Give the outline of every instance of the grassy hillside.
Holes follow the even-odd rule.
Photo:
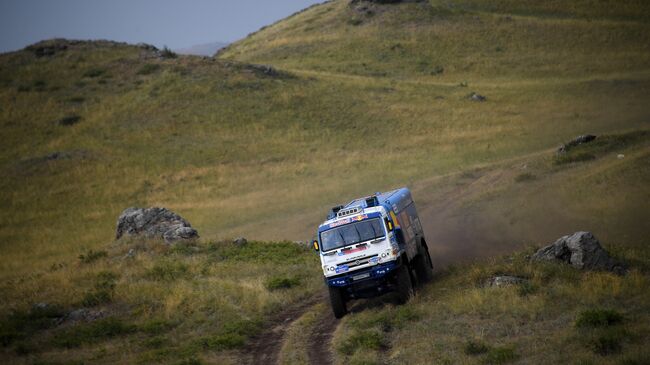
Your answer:
[[[341,363],[366,356],[388,362],[423,361],[397,349],[409,347],[438,349],[434,357],[442,362],[459,355],[468,340],[458,334],[467,333],[488,347],[488,355],[461,355],[465,362],[488,362],[489,349],[511,348],[521,362],[568,338],[564,351],[576,350],[583,361],[603,362],[570,326],[583,310],[612,307],[623,315],[633,335],[621,337],[623,352],[616,360],[635,354],[647,336],[643,311],[647,312],[647,261],[650,161],[650,110],[646,101],[650,90],[650,8],[643,1],[484,1],[462,0],[379,5],[336,0],[309,8],[231,45],[216,58],[177,56],[146,47],[109,42],[48,41],[0,56],[0,255],[0,280],[3,357],[29,363],[45,356],[61,362],[70,357],[91,362],[173,362],[196,359],[206,362],[240,361],[237,349],[281,307],[300,303],[320,288],[317,259],[289,243],[268,244],[296,257],[297,262],[285,267],[277,257],[242,257],[221,241],[238,235],[258,240],[308,240],[329,207],[359,196],[404,185],[412,187],[436,264],[447,265],[480,257],[510,253],[530,243],[538,245],[579,229],[591,230],[622,257],[638,258],[634,273],[624,278],[526,266],[523,262],[486,264],[447,273],[404,309],[381,306],[345,320],[337,331],[337,349],[358,332],[380,330],[373,316],[422,319],[419,323],[378,335],[382,346],[339,351]],[[195,248],[171,250],[155,244],[113,242],[116,217],[128,206],[165,206],[184,216],[203,237]],[[519,297],[515,288],[501,292],[476,286],[484,272],[504,269],[528,276],[538,291]],[[101,309],[110,314],[97,325],[81,323],[50,327],[50,317],[81,308]],[[560,160],[553,154],[558,145],[586,132],[600,136],[594,143],[576,148]],[[420,334],[450,321],[449,312],[459,324],[441,344]],[[314,324],[319,304],[286,333],[292,339]],[[298,287],[275,290],[264,285],[274,277],[292,282],[294,271],[301,281]],[[286,345],[280,360],[304,359],[306,355]],[[541,346],[531,343],[540,333],[558,338]],[[532,320],[540,321],[513,335],[513,324]],[[568,306],[562,314],[546,306],[559,300]],[[130,248],[138,248],[135,262],[123,259]],[[471,100],[471,92],[487,97],[485,102]],[[32,307],[37,303],[53,304],[47,311]],[[589,298],[575,303],[572,290]],[[255,243],[253,251],[265,252],[264,243]],[[591,293],[591,283],[606,288]],[[127,348],[121,355],[110,349]]]
[[[336,333],[333,346],[337,356],[337,364],[494,364],[517,363],[553,364],[564,363],[603,364],[646,364],[649,356],[647,345],[650,336],[648,264],[650,260],[645,246],[634,247],[610,245],[606,248],[616,250],[619,255],[634,263],[635,268],[624,277],[602,272],[580,272],[566,265],[548,264],[531,264],[526,256],[533,251],[526,251],[481,264],[455,267],[437,278],[405,306],[396,306],[388,299],[368,303],[356,313],[344,318]],[[495,275],[515,275],[529,279],[524,284],[505,287],[488,287],[485,282]]]

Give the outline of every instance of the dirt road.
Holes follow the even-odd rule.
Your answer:
[[[260,334],[252,338],[242,352],[243,357],[247,359],[247,364],[262,365],[278,364],[280,352],[286,339],[286,333],[293,323],[317,303],[323,302],[327,299],[324,294],[319,294],[311,299],[304,301],[286,309],[277,314]],[[309,364],[318,365],[332,365],[330,346],[333,334],[339,322],[334,318],[330,311],[326,311],[307,335],[307,337]]]

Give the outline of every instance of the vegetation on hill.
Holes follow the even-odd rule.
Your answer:
[[[579,229],[589,229],[633,265],[629,276],[574,272],[566,268],[527,264],[521,253],[509,260],[451,269],[402,308],[377,302],[345,319],[336,334],[335,349],[340,362],[424,362],[429,356],[442,362],[564,361],[573,353],[580,362],[642,363],[648,334],[647,262],[650,156],[648,93],[650,86],[650,10],[644,1],[426,1],[384,5],[335,0],[307,9],[229,46],[215,58],[201,58],[113,42],[50,40],[0,56],[0,207],[0,325],[3,358],[16,362],[81,360],[91,362],[237,362],[237,349],[279,309],[313,295],[322,286],[317,259],[292,243],[254,243],[240,250],[218,242],[240,235],[259,240],[307,240],[329,207],[355,197],[404,185],[412,186],[436,263],[445,265],[481,256],[508,253],[528,243],[540,244]],[[187,218],[203,237],[197,246],[172,249],[155,243],[113,242],[116,217],[128,206],[165,206]],[[531,287],[485,288],[479,285],[484,277],[501,271],[530,278]],[[324,307],[318,304],[288,330],[287,337],[298,342]],[[554,148],[584,132],[599,135],[595,141],[557,158]],[[306,353],[286,345],[280,360],[305,359]],[[81,308],[83,317],[106,313],[90,321],[59,320]],[[475,92],[487,97],[483,102],[469,97]],[[138,254],[125,259],[132,247]]]

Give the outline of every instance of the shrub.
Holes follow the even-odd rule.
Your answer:
[[[85,307],[90,307],[111,302],[113,298],[117,277],[114,273],[108,272],[100,272],[97,277],[93,290],[85,294],[80,304]]]
[[[218,335],[205,338],[200,340],[200,344],[201,344],[203,348],[217,351],[237,348],[243,346],[246,340],[246,337],[242,335],[234,333],[228,333],[224,334]]]
[[[613,325],[622,322],[623,316],[618,312],[614,310],[606,309],[594,309],[592,310],[586,310],[580,313],[577,318],[575,323],[577,327],[604,327]]]
[[[70,115],[60,119],[57,123],[62,126],[70,126],[75,124],[79,122],[82,118],[81,116],[77,115]]]
[[[532,174],[527,172],[517,175],[515,178],[515,182],[523,182],[535,180],[536,176]]]
[[[349,24],[353,26],[358,26],[362,24],[363,22],[363,20],[359,18],[353,18],[349,20],[348,23]]]
[[[105,69],[97,68],[93,68],[88,70],[83,74],[83,77],[94,78],[104,75],[106,72],[106,70]]]
[[[513,348],[509,347],[496,347],[489,350],[485,359],[485,362],[489,364],[502,364],[516,360],[518,357]]]
[[[82,263],[87,264],[92,263],[102,258],[104,258],[108,256],[107,252],[105,251],[93,251],[92,249],[87,252],[87,253],[79,255],[79,259]]]
[[[112,338],[121,335],[129,334],[135,332],[137,328],[133,325],[127,324],[120,320],[111,317],[88,324],[78,326],[61,331],[57,335],[53,337],[53,345],[59,347],[72,348],[77,347],[87,343],[94,343],[104,339]]]
[[[442,66],[438,65],[436,65],[430,73],[432,75],[439,75],[443,73],[444,72],[444,68]]]
[[[85,307],[93,307],[102,304],[111,302],[113,297],[113,292],[105,289],[99,289],[101,290],[96,290],[86,293],[80,304]]]
[[[156,335],[161,334],[170,330],[174,327],[174,325],[164,320],[151,320],[141,325],[142,331],[152,335]]]
[[[489,351],[489,347],[485,344],[481,342],[477,341],[471,341],[467,342],[464,348],[464,353],[468,355],[478,355],[486,353]]]
[[[64,313],[61,307],[54,305],[46,305],[44,306],[34,306],[28,311],[18,311],[0,320],[0,346],[8,346],[16,340],[28,337],[35,332],[49,328],[53,326],[58,318],[62,317]]]
[[[528,281],[525,281],[518,285],[517,290],[518,294],[522,297],[532,294],[536,292],[538,288],[534,285]]]
[[[164,46],[160,53],[160,56],[164,58],[176,58],[177,56],[178,55],[166,46]]]
[[[138,75],[149,75],[154,73],[160,69],[160,65],[158,64],[153,64],[150,63],[143,65],[137,72]]]
[[[300,284],[300,278],[278,277],[271,277],[265,284],[266,288],[270,290],[287,289],[296,286]]]
[[[173,281],[183,277],[187,276],[189,268],[186,264],[180,262],[168,261],[162,261],[164,262],[157,263],[146,273],[146,277],[152,280],[161,281]]]
[[[85,101],[85,97],[81,96],[75,96],[67,99],[67,102],[81,104],[79,103],[83,103]]]
[[[606,332],[596,337],[596,338],[591,341],[590,346],[594,352],[602,356],[606,356],[608,355],[617,353],[621,351],[621,343],[623,339],[623,334],[619,332]]]

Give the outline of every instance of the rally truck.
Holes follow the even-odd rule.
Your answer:
[[[432,263],[415,205],[408,188],[401,188],[396,190],[383,193],[379,193],[352,201],[346,205],[340,205],[331,209],[326,220],[319,226],[317,236],[312,242],[314,250],[319,251],[325,282],[329,291],[332,309],[336,318],[342,318],[347,312],[347,302],[353,299],[371,297],[395,291],[400,302],[406,302],[413,293],[414,283],[422,283],[430,280],[433,274]]]

